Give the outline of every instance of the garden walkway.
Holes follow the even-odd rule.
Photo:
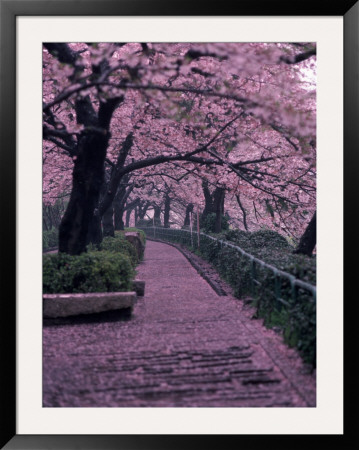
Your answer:
[[[208,407],[298,407],[315,406],[315,376],[308,373],[295,351],[287,348],[278,334],[263,327],[260,320],[252,319],[253,312],[244,302],[229,295],[220,297],[176,248],[163,243],[147,241],[144,261],[138,266],[138,278],[146,281],[145,297],[139,298],[130,319],[94,321],[85,321],[44,326],[43,335],[43,406],[86,407]]]

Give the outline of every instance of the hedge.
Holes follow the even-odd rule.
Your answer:
[[[207,233],[215,232],[215,228],[216,220],[217,216],[216,213],[210,213],[205,216],[201,215],[200,222],[200,226],[206,234]],[[228,217],[222,214],[221,219],[221,229],[224,230],[228,230],[229,228]]]
[[[274,231],[268,230],[264,230],[253,232],[247,232],[239,230],[230,230],[216,236],[216,238],[226,240],[238,246],[248,253],[269,264],[281,270],[289,273],[301,280],[316,285],[316,258],[293,253],[293,248],[282,235]]]
[[[102,251],[96,251],[74,256],[62,253],[43,256],[43,293],[69,293],[92,292],[105,292],[128,291],[132,289],[132,280],[134,276],[134,270],[129,258],[124,254]]]
[[[43,231],[42,238],[43,236],[43,251],[45,251],[49,249],[58,247],[58,230],[54,228],[51,228],[53,229],[47,231]]]
[[[316,367],[316,302],[310,293],[297,287],[295,299],[289,279],[281,279],[280,285],[275,279],[273,272],[256,264],[256,279],[260,281],[261,285],[253,285],[252,267],[247,258],[231,247],[222,246],[217,241],[201,239],[200,253],[215,266],[224,279],[232,286],[236,297],[251,296],[257,311],[256,316],[264,319],[264,324],[270,328],[276,327],[282,331],[285,342],[290,346],[298,349],[302,356],[304,361]],[[316,281],[316,259],[301,255],[294,254],[293,250],[284,237],[274,231],[266,230],[254,232],[247,232],[236,230],[230,230],[215,237],[231,242],[257,258],[283,271],[291,274],[302,281],[315,285]],[[275,294],[276,290],[279,297],[283,302],[277,299]]]
[[[98,292],[127,291],[132,289],[132,280],[135,275],[134,267],[139,263],[136,249],[130,242],[125,239],[124,232],[116,232],[116,237],[107,237],[102,240],[99,249],[91,244],[87,246],[87,252],[77,256],[72,256],[64,253],[44,255],[43,260],[43,293],[65,293]],[[57,230],[52,230],[43,234],[44,249],[57,246]],[[145,243],[145,235],[141,230],[133,229],[128,231],[139,231],[141,240]]]
[[[134,246],[130,242],[125,239],[123,235],[118,235],[115,237],[105,237],[102,241],[100,245],[100,250],[118,253],[128,256],[133,267],[134,267],[139,263],[138,258],[136,250]]]

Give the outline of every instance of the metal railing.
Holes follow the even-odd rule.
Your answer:
[[[265,274],[272,273],[274,280],[272,289],[275,299],[275,308],[280,311],[282,306],[290,307],[297,302],[299,294],[304,292],[310,295],[313,301],[316,302],[316,287],[295,277],[294,275],[283,271],[263,261],[248,253],[241,248],[227,241],[221,240],[201,232],[199,235],[188,230],[157,227],[146,227],[140,228],[145,232],[148,237],[161,240],[180,243],[184,244],[196,250],[201,244],[204,248],[210,241],[215,247],[213,252],[229,249],[246,260],[247,269],[249,268],[250,275],[251,293],[254,298],[263,282],[266,278]],[[290,288],[290,299],[283,299],[281,293],[283,289],[283,280],[288,281]],[[288,285],[286,289],[288,292]]]

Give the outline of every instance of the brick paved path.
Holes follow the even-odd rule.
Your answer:
[[[230,296],[218,296],[181,253],[171,246],[162,243],[147,241],[144,261],[138,268],[138,278],[146,281],[146,296],[138,300],[130,320],[110,320],[99,322],[82,322],[43,327],[43,406],[88,407],[148,407],[163,406],[186,407],[210,406],[219,407],[292,407],[315,406],[315,376],[307,373],[296,353],[282,344],[282,340],[274,331],[265,329],[258,320],[250,319],[254,311],[249,311],[242,302]]]

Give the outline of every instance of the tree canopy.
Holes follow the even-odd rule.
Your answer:
[[[116,205],[120,205],[120,214],[135,208],[156,208],[167,223],[182,227],[189,204],[203,211],[209,196],[221,198],[220,213],[226,213],[231,224],[238,228],[253,230],[265,226],[298,239],[303,233],[316,209],[316,45],[310,43],[45,43],[43,51],[43,193],[44,204],[54,204],[58,198],[68,194],[69,202],[60,226],[60,251],[74,254],[84,252],[87,242],[99,239],[99,225]]]

